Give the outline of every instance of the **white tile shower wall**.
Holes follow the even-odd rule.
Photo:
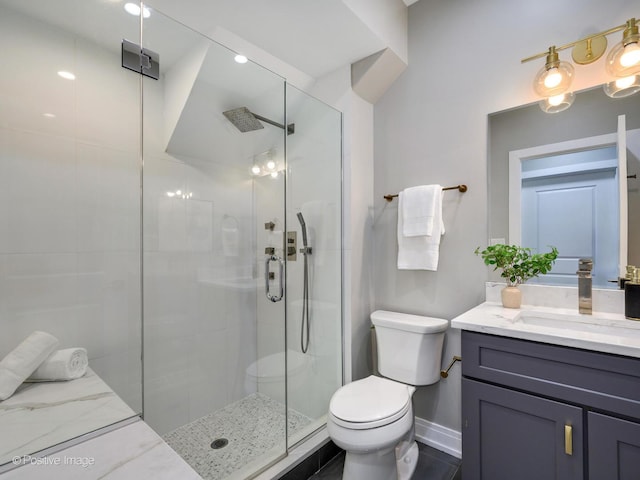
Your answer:
[[[140,376],[139,177],[138,81],[121,68],[118,54],[60,29],[29,18],[0,6],[0,42],[11,47],[2,56],[3,67],[13,73],[0,79],[3,107],[0,112],[0,222],[0,318],[3,334],[0,338],[0,355],[7,352],[36,328],[48,331],[60,338],[61,346],[82,346],[88,349],[91,367],[137,412],[141,409]],[[55,75],[62,65],[76,73],[76,82],[66,81]],[[123,34],[136,31],[135,24],[114,33],[114,43]],[[56,114],[55,118],[43,117],[47,112]],[[28,62],[28,58],[39,58],[38,62]]]

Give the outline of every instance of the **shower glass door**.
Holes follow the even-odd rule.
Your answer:
[[[342,348],[341,217],[341,180],[342,176],[341,153],[342,116],[340,112],[288,84],[286,93],[287,121],[295,124],[295,135],[287,136],[287,230],[295,232],[298,246],[296,256],[288,256],[287,269],[287,370],[288,382],[287,395],[290,419],[289,446],[293,445],[325,424],[330,398],[343,382]]]
[[[284,272],[285,198],[285,85],[282,78],[252,62],[236,63],[233,52],[150,8],[143,25],[143,47],[159,53],[159,80],[143,77],[143,170],[144,318],[144,419],[205,479],[247,478],[286,454],[285,329]]]

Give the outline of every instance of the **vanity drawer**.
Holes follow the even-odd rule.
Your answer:
[[[528,392],[630,417],[640,420],[640,359],[535,342],[467,331],[462,331],[462,372],[465,377],[478,379]]]

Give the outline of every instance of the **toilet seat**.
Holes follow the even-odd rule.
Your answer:
[[[331,418],[336,424],[346,428],[357,430],[369,429],[383,426],[394,422],[406,415],[411,407],[411,397],[415,389],[414,387],[376,376],[371,376],[364,379],[353,382],[342,387],[334,394],[330,402],[329,411]]]

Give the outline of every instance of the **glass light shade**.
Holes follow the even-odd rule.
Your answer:
[[[623,98],[634,94],[640,91],[640,74],[627,77],[621,78],[603,85],[603,89],[608,96],[612,98]]]
[[[569,108],[573,103],[575,99],[575,94],[572,92],[561,93],[561,94],[548,97],[543,100],[539,102],[540,108],[546,113],[557,113],[565,110]]]
[[[620,42],[613,47],[609,53],[606,60],[606,70],[612,76],[621,78],[631,76],[640,73],[640,47],[637,42],[632,42],[625,46]]]
[[[543,97],[552,97],[564,93],[570,88],[574,73],[574,68],[570,63],[562,61],[550,67],[546,65],[538,72],[534,79],[533,86],[536,93]]]

